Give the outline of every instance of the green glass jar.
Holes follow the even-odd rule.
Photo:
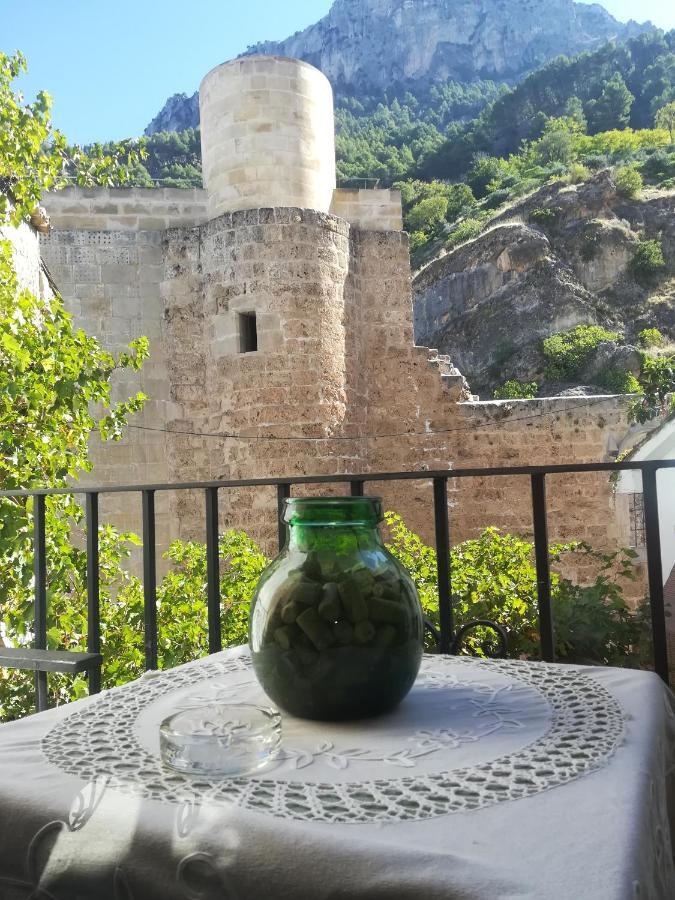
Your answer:
[[[374,716],[392,709],[408,694],[417,676],[423,652],[424,628],[422,608],[411,577],[384,546],[378,527],[383,518],[381,501],[376,497],[287,499],[283,518],[287,525],[287,545],[262,576],[255,593],[250,622],[250,644],[254,670],[265,692],[282,709],[300,718],[336,721]]]

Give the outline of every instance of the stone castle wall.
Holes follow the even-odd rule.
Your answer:
[[[60,290],[68,310],[74,315],[76,324],[101,340],[104,347],[115,355],[124,350],[131,340],[144,334],[150,341],[150,356],[140,373],[121,371],[114,375],[112,397],[115,402],[141,390],[150,398],[121,441],[103,443],[93,435],[90,448],[95,472],[82,478],[83,483],[123,484],[162,483],[171,480],[167,457],[166,425],[176,416],[169,375],[169,327],[165,317],[161,286],[164,279],[164,233],[168,225],[205,220],[207,215],[204,190],[71,188],[45,196],[53,227],[51,233],[41,238],[42,257]],[[121,528],[139,532],[141,527],[140,496],[118,494],[102,497],[102,512]],[[156,504],[158,533],[163,547],[178,533],[175,522],[170,518],[168,497],[158,493]]]
[[[331,214],[345,219],[358,229],[376,231],[403,231],[401,195],[400,191],[392,189],[337,188],[334,193],[330,209]]]
[[[43,242],[43,255],[78,322],[115,353],[140,333],[150,337],[152,356],[139,375],[128,373],[115,385],[118,397],[142,389],[152,398],[122,443],[93,447],[94,480],[105,483],[146,483],[271,476],[443,469],[607,459],[626,431],[623,399],[615,398],[469,403],[462,376],[432,350],[414,346],[408,241],[403,232],[363,230],[336,216],[292,208],[250,210],[221,216],[207,223],[181,224],[194,195],[181,207],[164,194],[159,202],[173,202],[178,227],[162,230],[123,228],[119,221],[138,198],[71,190],[50,208],[55,231]],[[527,480],[469,480],[452,482],[450,500],[453,538],[461,540],[492,524],[519,531],[529,530],[531,515]],[[606,477],[594,478],[583,488],[570,478],[550,481],[553,536],[594,538],[606,544],[614,539],[613,500]],[[274,492],[243,492],[236,503],[223,501],[223,524],[253,526],[258,536],[271,542],[275,533]],[[402,512],[414,529],[431,539],[432,508],[429,483],[403,482],[381,489],[389,507]],[[177,534],[196,538],[203,533],[203,498],[175,495],[163,505],[158,530],[164,540]],[[239,353],[238,315],[256,313],[258,352]],[[122,527],[139,528],[139,514],[122,495],[106,507]],[[89,224],[94,213],[107,216],[107,231]],[[74,222],[79,201],[88,209]]]

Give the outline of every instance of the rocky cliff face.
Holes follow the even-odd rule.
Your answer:
[[[450,79],[466,81],[476,78],[511,80],[560,54],[570,54],[593,47],[610,38],[626,39],[640,26],[620,24],[599,5],[588,6],[567,0],[336,0],[328,15],[311,27],[281,42],[265,42],[249,48],[248,53],[275,54],[302,58],[321,69],[337,88],[368,93],[379,92],[396,85],[407,86]]]
[[[146,128],[144,134],[149,135],[164,131],[182,131],[199,125],[199,96],[197,92],[189,97],[183,93],[176,94],[169,98],[162,109]]]
[[[414,278],[415,341],[449,355],[467,378],[473,390],[486,396],[508,379],[546,381],[541,339],[579,325],[599,325],[624,333],[628,344],[645,328],[657,327],[672,342],[675,335],[675,193],[646,192],[641,200],[621,199],[608,173],[604,173],[579,186],[547,186],[495,219],[487,232],[430,264]],[[661,240],[667,267],[651,285],[638,282],[630,266],[640,241],[646,239]],[[602,349],[603,354],[613,353],[612,367],[632,371],[635,361],[624,347]],[[596,359],[581,380],[592,386],[597,375],[593,368],[611,362]],[[562,385],[545,384],[544,393],[558,393]]]
[[[447,80],[468,81],[478,78],[512,81],[556,56],[591,49],[611,38],[624,40],[644,30],[646,26],[619,23],[599,5],[586,5],[567,0],[336,0],[328,14],[319,22],[283,41],[261,43],[247,49],[248,54],[282,55],[306,60],[327,74],[337,92],[377,95],[390,88],[424,89],[433,83]],[[198,125],[199,112],[196,96],[174,95],[148,128],[146,134],[171,127],[179,129]]]

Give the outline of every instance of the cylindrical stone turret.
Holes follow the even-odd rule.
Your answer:
[[[208,193],[210,214],[214,217],[224,213],[263,207],[300,207],[328,213],[335,185],[335,151],[333,97],[330,83],[320,71],[305,62],[279,57],[254,56],[241,58],[217,67],[204,77],[200,89],[201,142],[204,183]]]

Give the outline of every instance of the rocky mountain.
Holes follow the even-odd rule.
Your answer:
[[[638,27],[635,22],[624,26],[598,5],[589,6],[566,0],[336,0],[328,15],[314,25],[282,42],[264,42],[248,49],[251,54],[275,54],[301,58],[320,68],[338,89],[365,93],[382,92],[387,89],[448,80],[467,81],[477,78],[510,80],[538,67],[552,57],[591,48],[610,38],[624,39],[633,35]]]
[[[415,343],[436,348],[453,359],[475,392],[487,397],[508,380],[540,383],[542,395],[559,393],[572,385],[551,383],[542,349],[543,339],[582,325],[596,325],[620,334],[625,340],[600,344],[574,382],[590,386],[590,392],[607,393],[602,381],[607,372],[639,372],[639,358],[633,348],[641,331],[657,327],[669,343],[675,341],[675,191],[646,190],[639,199],[625,199],[618,190],[607,170],[580,185],[549,184],[494,219],[488,231],[431,263],[414,277]],[[647,246],[661,245],[665,266],[646,279],[636,264]]]
[[[624,40],[650,27],[633,22],[621,24],[599,5],[576,3],[571,0],[336,0],[328,14],[317,23],[280,42],[267,41],[248,48],[247,54],[283,55],[303,59],[320,68],[329,77],[338,94],[379,95],[390,89],[425,90],[435,83],[453,80],[465,83],[479,78],[512,82],[559,54],[567,55],[595,47],[610,39]],[[146,135],[161,130],[177,130],[198,125],[198,104],[195,96],[174,95],[146,130]]]

